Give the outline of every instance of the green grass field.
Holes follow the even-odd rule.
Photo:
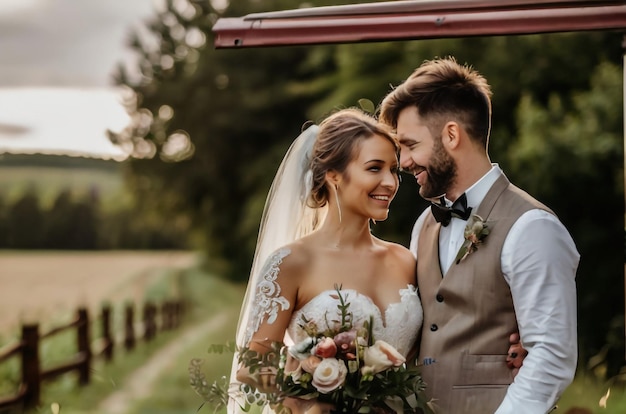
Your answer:
[[[94,382],[87,387],[83,388],[78,387],[74,378],[70,376],[46,386],[42,401],[41,413],[52,413],[51,405],[58,403],[61,407],[61,414],[98,413],[95,407],[110,394],[125,388],[128,376],[143,364],[162,347],[177,342],[186,327],[191,327],[222,312],[228,315],[226,323],[220,328],[203,336],[198,342],[185,346],[175,360],[168,363],[172,368],[159,378],[149,398],[135,401],[126,413],[194,413],[202,403],[201,398],[195,394],[189,384],[188,365],[192,358],[204,358],[207,377],[211,381],[229,372],[231,355],[208,354],[207,350],[211,344],[219,344],[234,336],[239,304],[243,295],[243,288],[221,280],[196,268],[182,273],[181,288],[191,305],[185,326],[177,331],[165,333],[152,343],[141,343],[135,352],[128,354],[120,351],[113,364],[97,363],[93,370]]]
[[[59,192],[68,189],[78,195],[88,194],[92,189],[97,190],[99,194],[110,195],[120,194],[124,191],[123,181],[118,173],[94,170],[84,170],[78,169],[70,171],[51,167],[13,167],[9,168],[0,168],[0,187],[6,192],[7,200],[13,200],[28,190],[34,190],[38,193],[43,204],[49,204]]]
[[[109,302],[113,307],[115,332],[122,332],[122,308],[128,299],[137,300],[139,304],[146,300],[159,302],[181,294],[190,301],[184,325],[177,330],[160,332],[152,342],[147,343],[141,340],[142,329],[137,330],[138,344],[133,352],[126,352],[119,343],[116,349],[113,363],[105,363],[101,358],[94,358],[91,384],[86,387],[78,387],[76,375],[72,373],[65,374],[57,379],[45,382],[42,387],[42,407],[36,412],[51,412],[52,403],[60,403],[63,413],[76,412],[91,412],[101,399],[120,389],[126,377],[144,364],[150,356],[167,344],[174,342],[185,328],[197,322],[200,315],[206,316],[219,312],[232,297],[231,303],[238,305],[240,290],[194,267],[193,253],[158,252],[158,257],[146,252],[113,252],[94,254],[81,254],[77,260],[68,260],[73,254],[68,252],[52,253],[1,252],[0,258],[15,270],[20,266],[6,259],[14,257],[16,261],[26,261],[35,267],[44,277],[53,260],[60,263],[80,263],[74,271],[87,279],[100,281],[98,285],[88,283],[103,295],[95,299],[97,308],[101,302]],[[44,369],[66,362],[76,351],[75,331],[70,330],[41,341],[40,358]],[[8,397],[17,391],[21,376],[19,358],[12,358],[0,364],[0,397]],[[55,327],[71,321],[73,316],[64,310],[45,313]],[[118,268],[116,278],[106,278],[107,261],[126,266],[125,272]],[[96,320],[91,326],[92,350],[98,350],[95,345],[100,334],[100,324]],[[80,286],[69,283],[57,274],[55,278],[59,285],[57,292],[75,285],[78,295],[82,296]],[[92,265],[105,272],[95,279],[89,265],[85,261],[92,257]],[[219,300],[205,302],[204,297],[210,297],[210,290],[220,291]],[[18,339],[11,337],[0,338],[0,347]],[[31,306],[40,306],[50,297],[40,297],[40,302],[33,302]],[[19,284],[14,283],[12,296],[19,295],[16,291]],[[1,266],[1,270],[8,275],[14,273]],[[192,398],[194,392],[188,387],[187,391]],[[227,296],[229,288],[235,297]],[[9,291],[0,291],[6,296]],[[73,279],[69,274],[65,279]],[[180,266],[185,263],[184,271]]]
[[[29,190],[33,190],[38,194],[43,207],[48,207],[62,190],[69,190],[78,197],[88,194],[95,190],[100,197],[104,208],[108,208],[113,205],[125,204],[132,200],[124,184],[121,164],[112,161],[44,155],[22,156],[5,154],[0,156],[0,194],[9,202],[16,199]]]

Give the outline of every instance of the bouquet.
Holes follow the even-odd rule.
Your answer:
[[[289,409],[283,406],[282,402],[289,397],[311,400],[329,404],[333,407],[332,413],[385,413],[408,412],[431,413],[423,393],[425,385],[416,367],[407,367],[405,357],[387,342],[372,337],[372,318],[361,326],[354,326],[346,295],[342,294],[340,286],[335,286],[338,311],[334,318],[327,316],[323,327],[303,316],[298,325],[306,334],[305,340],[290,346],[274,342],[266,353],[259,353],[246,347],[239,350],[239,363],[249,370],[251,377],[258,379],[264,375],[271,376],[271,392],[262,392],[247,384],[240,386],[238,402],[243,400],[242,406],[245,412],[254,404],[262,405],[269,404],[279,413],[288,413]]]

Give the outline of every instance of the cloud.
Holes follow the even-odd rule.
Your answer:
[[[5,86],[93,86],[100,87],[110,85],[112,70],[119,61],[130,62],[132,56],[125,42],[132,27],[143,23],[153,12],[153,0],[1,0],[0,9],[0,87]]]
[[[17,137],[21,135],[26,134],[31,129],[21,125],[8,123],[0,123],[0,139],[5,138]]]
[[[128,123],[128,117],[119,101],[118,92],[113,88],[111,75],[117,64],[124,61],[131,70],[135,59],[125,42],[132,27],[140,25],[153,14],[153,0],[0,0],[0,152],[83,154],[108,158],[122,156],[123,151],[111,144],[105,133],[106,129],[119,130]]]
[[[34,153],[39,152],[77,155],[82,154],[93,156],[121,158],[125,157],[125,152],[110,142],[104,132],[109,129],[118,133],[129,123],[129,118],[120,102],[120,92],[106,88],[77,89],[39,88],[0,89],[0,152]]]

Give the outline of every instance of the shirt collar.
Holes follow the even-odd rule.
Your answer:
[[[468,207],[475,208],[479,206],[489,190],[495,182],[503,173],[498,164],[496,163],[492,163],[492,168],[476,182],[465,191]],[[450,206],[453,203],[445,197],[446,205]]]

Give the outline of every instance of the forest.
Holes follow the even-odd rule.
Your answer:
[[[218,17],[300,7],[298,0],[239,0],[228,3],[192,0],[185,2],[168,1],[146,24],[146,31],[129,33],[129,45],[139,58],[140,77],[120,65],[115,76],[116,83],[127,91],[127,107],[133,122],[124,132],[110,135],[112,142],[132,147],[134,157],[124,164],[124,172],[141,212],[159,217],[164,227],[176,224],[191,245],[201,248],[209,259],[221,262],[224,276],[235,281],[247,280],[261,212],[272,177],[286,149],[308,119],[317,122],[337,108],[356,106],[361,98],[378,104],[390,89],[404,80],[423,60],[450,55],[483,73],[493,88],[493,126],[490,144],[491,161],[498,163],[512,181],[552,208],[570,231],[582,256],[577,277],[580,365],[607,377],[618,375],[624,360],[624,195],[622,33],[592,32],[371,43],[230,50],[215,50],[211,28]],[[372,229],[378,236],[407,245],[411,226],[426,204],[418,197],[416,183],[407,176],[392,206],[390,219]],[[335,5],[347,2],[311,0],[305,6]]]
[[[158,214],[138,214],[133,195],[125,185],[122,173],[124,165],[115,161],[92,158],[45,154],[16,154],[6,153],[0,155],[0,235],[0,249],[25,250],[121,250],[188,249],[186,231],[171,223],[164,226]]]

